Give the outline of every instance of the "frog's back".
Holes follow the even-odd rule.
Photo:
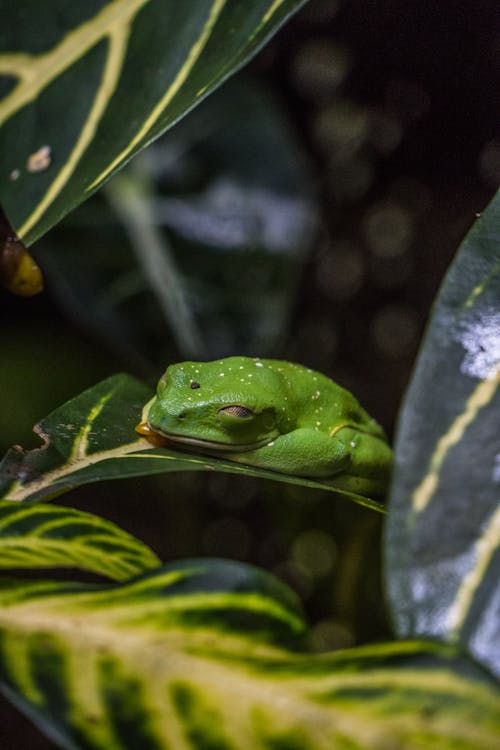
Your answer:
[[[385,439],[385,433],[378,423],[366,412],[355,397],[348,391],[323,374],[299,364],[277,360],[262,360],[265,366],[281,374],[287,393],[287,397],[293,404],[297,417],[297,427],[306,427],[333,434],[342,426],[353,426],[364,432]]]

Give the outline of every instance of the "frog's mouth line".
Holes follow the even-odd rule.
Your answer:
[[[274,438],[273,436],[248,444],[232,444],[195,438],[172,433],[168,433],[156,428],[151,428],[152,431],[160,435],[170,442],[207,450],[213,450],[218,452],[239,453],[255,450],[269,444]]]

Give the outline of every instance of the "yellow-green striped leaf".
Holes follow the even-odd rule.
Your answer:
[[[126,580],[160,564],[159,559],[146,545],[114,524],[92,514],[73,509],[44,504],[22,505],[0,501],[0,569],[43,568],[65,567],[86,570],[118,580]]]
[[[304,627],[291,594],[269,576],[241,564],[198,560],[167,566],[125,584],[88,588],[43,582],[0,585],[0,678],[4,692],[64,747],[83,750],[133,750],[137,748],[180,750],[199,748],[214,750],[328,750],[400,748],[407,750],[495,750],[500,732],[500,694],[489,676],[451,647],[414,642],[385,644],[314,656],[275,645],[276,634],[294,639]]]
[[[41,3],[37,0],[5,0],[1,3],[0,50],[0,150],[3,156],[0,177],[0,200],[19,235],[29,245],[71,209],[97,189],[132,156],[167,129],[249,59],[304,0],[189,0],[99,0],[69,3],[62,0]]]
[[[396,448],[396,463],[388,523],[387,554],[390,599],[398,632],[404,637],[420,636],[435,637],[464,645],[481,661],[500,674],[500,234],[500,194],[497,195],[466,237],[441,289],[400,418]]]
[[[383,506],[377,501],[343,489],[340,481],[330,484],[241,465],[231,461],[179,452],[163,448],[154,448],[143,438],[139,438],[134,428],[140,422],[143,407],[153,394],[148,387],[132,377],[122,374],[106,379],[60,407],[34,428],[44,441],[44,447],[27,452],[15,447],[8,452],[0,465],[0,496],[9,501],[32,501],[52,498],[74,487],[94,481],[177,471],[219,471],[269,479],[338,493],[376,511],[383,512]]]

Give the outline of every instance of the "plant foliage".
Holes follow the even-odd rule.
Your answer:
[[[164,448],[153,448],[147,440],[138,437],[133,428],[139,423],[143,406],[153,395],[148,387],[129,375],[116,375],[96,385],[60,407],[34,428],[45,443],[42,447],[26,453],[17,447],[12,448],[6,455],[0,467],[0,491],[5,500],[18,501],[31,501],[52,498],[76,486],[100,480],[184,470],[193,471],[213,470],[264,478],[339,493],[364,506],[383,512],[383,505],[376,501],[343,489],[340,483],[327,483],[255,468],[216,458],[185,453]]]
[[[338,492],[374,510],[384,511],[379,503],[331,485],[247,467],[227,461],[153,447],[134,432],[151,389],[125,374],[108,378],[60,407],[34,428],[44,443],[36,450],[10,449],[0,469],[0,689],[59,744],[72,750],[201,749],[336,750],[427,749],[495,750],[500,734],[499,663],[500,531],[499,491],[500,325],[500,193],[468,234],[440,292],[400,418],[386,539],[386,583],[399,641],[321,654],[307,652],[307,629],[296,595],[270,575],[250,566],[219,560],[191,560],[163,565],[149,548],[108,521],[79,511],[40,503],[82,484],[121,477],[178,471],[226,471]],[[75,3],[6,0],[9,22],[0,28],[0,150],[9,160],[0,177],[0,197],[14,229],[28,245],[106,181],[114,172],[239,68],[300,4],[302,0],[192,0],[103,0]],[[64,567],[96,573],[113,581],[88,583],[40,577],[40,569]]]
[[[118,580],[124,580],[158,565],[160,561],[146,545],[114,524],[97,516],[74,509],[44,504],[20,505],[0,500],[0,570],[68,567],[89,571]]]
[[[500,635],[499,612],[500,590],[500,429],[500,194],[497,195],[467,236],[442,286],[401,414],[396,445],[396,464],[391,496],[386,550],[390,599],[398,632],[403,637],[431,637],[462,644],[500,676]]]
[[[295,641],[304,627],[294,596],[266,574],[238,563],[196,560],[166,566],[123,584],[97,587],[49,582],[0,583],[0,675],[5,691],[64,747],[87,749],[164,748],[281,748],[330,750],[349,747],[372,748],[390,747],[394,742],[408,750],[454,747],[494,750],[500,728],[497,690],[489,677],[452,648],[416,642],[386,644],[314,656],[279,646],[276,642]]]
[[[10,20],[0,26],[0,74],[6,93],[0,104],[0,152],[8,156],[0,177],[0,200],[19,236],[29,245],[42,235],[64,215],[99,188],[117,170],[241,67],[304,0],[190,0],[189,4],[170,0],[114,0],[69,4],[61,0],[42,5],[36,0],[7,0],[2,3],[2,14]]]

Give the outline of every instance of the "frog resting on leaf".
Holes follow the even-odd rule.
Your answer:
[[[318,479],[360,494],[382,494],[386,489],[392,461],[392,453],[382,428],[368,415],[353,395],[324,375],[300,365],[284,361],[236,356],[210,362],[186,362],[170,365],[158,383],[156,396],[144,406],[142,421],[135,429],[153,444],[193,451],[277,472]]]

